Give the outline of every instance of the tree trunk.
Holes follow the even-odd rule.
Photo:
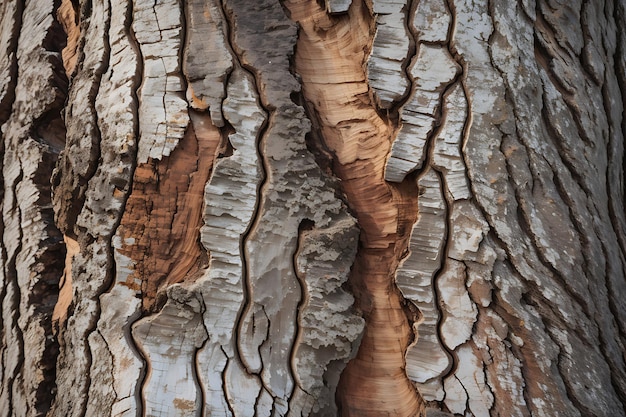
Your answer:
[[[626,1],[579,1],[315,0],[0,0],[0,122],[2,230],[0,416],[626,416],[626,218],[624,208],[624,157],[626,73]]]

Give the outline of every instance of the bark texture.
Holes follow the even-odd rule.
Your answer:
[[[0,247],[0,416],[531,416],[626,416],[626,224],[624,186],[626,66],[626,3],[622,0],[577,1],[343,0],[0,0],[0,192],[2,241]]]

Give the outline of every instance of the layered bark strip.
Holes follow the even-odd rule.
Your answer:
[[[626,416],[626,225],[624,185],[626,66],[626,5],[623,1],[357,0],[0,0],[0,231],[0,416],[477,416]]]

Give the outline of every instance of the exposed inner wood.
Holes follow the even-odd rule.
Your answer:
[[[150,309],[154,304],[157,293],[162,285],[181,282],[197,268],[203,251],[199,241],[199,229],[201,225],[204,187],[208,180],[217,148],[221,140],[220,130],[212,124],[209,115],[190,110],[191,124],[174,152],[160,161],[149,159],[147,163],[139,164],[135,170],[133,186],[118,232],[123,239],[122,254],[131,258],[135,262],[134,273],[128,277],[127,286],[136,286],[140,280],[144,309]]]
[[[77,56],[78,42],[80,35],[79,19],[71,0],[63,0],[57,11],[57,18],[67,35],[67,45],[63,48],[62,52],[63,64],[69,79],[75,68],[77,61]]]
[[[68,309],[72,300],[72,263],[74,256],[80,252],[80,247],[77,241],[68,236],[64,236],[64,240],[66,248],[65,267],[59,285],[59,295],[52,316],[52,322],[60,324],[66,320]]]
[[[366,79],[365,64],[373,39],[373,18],[362,1],[354,1],[347,15],[331,17],[315,2],[303,1],[286,2],[292,18],[300,24],[295,63],[296,72],[302,77],[303,92],[322,141],[320,147],[332,157],[332,171],[342,180],[342,188],[361,228],[360,243],[350,280],[357,303],[366,320],[366,329],[357,356],[346,367],[338,388],[338,397],[343,416],[414,416],[421,412],[423,401],[405,373],[405,351],[413,336],[402,298],[394,282],[394,275],[400,260],[406,249],[411,225],[415,221],[417,192],[414,183],[389,184],[384,179],[384,167],[391,143],[398,129],[378,114]]]

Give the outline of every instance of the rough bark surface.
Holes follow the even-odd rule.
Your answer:
[[[622,0],[588,1],[314,0],[0,0],[0,205],[0,303],[0,416],[560,416],[626,416],[626,224],[624,186],[626,66],[626,3]]]

